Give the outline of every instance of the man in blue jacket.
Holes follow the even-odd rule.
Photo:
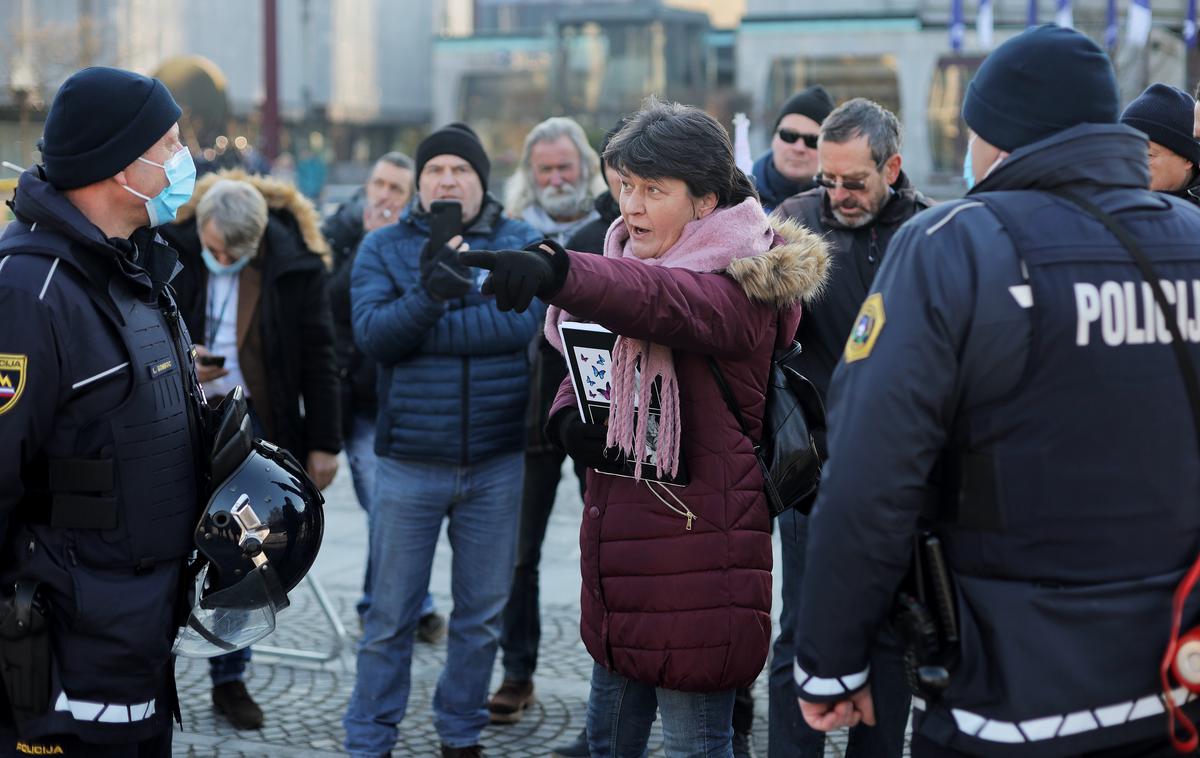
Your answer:
[[[922,529],[938,537],[949,572],[957,642],[941,634],[944,656],[924,673],[924,697],[915,699],[913,755],[1160,755],[1169,739],[1159,667],[1169,642],[1173,591],[1195,558],[1200,536],[1198,436],[1167,322],[1126,246],[1071,195],[1110,215],[1146,253],[1182,333],[1188,362],[1199,365],[1200,216],[1182,200],[1149,191],[1146,136],[1118,122],[1118,90],[1111,64],[1100,47],[1073,30],[1043,25],[1011,39],[988,56],[967,90],[962,116],[972,132],[965,175],[974,188],[965,199],[919,214],[897,232],[848,339],[830,391],[830,457],[810,524],[808,565],[835,568],[808,572],[802,587],[795,676],[805,720],[822,731],[872,720],[870,648],[908,571],[916,540],[927,557],[934,552]],[[1193,603],[1182,615],[1183,630],[1196,626]],[[1187,691],[1172,681],[1178,703]]]
[[[523,422],[529,383],[527,348],[543,317],[543,308],[501,313],[492,297],[479,293],[480,274],[457,261],[460,243],[479,249],[520,249],[542,238],[530,225],[503,216],[501,204],[486,192],[490,162],[479,139],[468,126],[455,123],[432,133],[416,151],[417,196],[398,222],[370,233],[362,242],[351,275],[354,338],[362,351],[379,363],[376,451],[379,463],[371,515],[370,560],[376,569],[358,657],[358,679],[344,719],[347,751],[357,757],[389,754],[408,703],[412,646],[442,521],[448,517],[453,559],[453,603],[446,664],[434,698],[435,725],[442,742],[442,756],[479,756],[479,733],[488,722],[487,693],[515,559],[515,536],[522,488]],[[431,246],[431,204],[437,200],[461,203],[462,235]]]

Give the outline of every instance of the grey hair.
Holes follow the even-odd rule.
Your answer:
[[[226,251],[231,257],[238,259],[255,254],[267,224],[268,216],[267,202],[258,189],[246,181],[230,179],[221,179],[212,185],[199,201],[196,211],[198,230],[203,229],[211,220],[215,225],[215,231],[221,235],[225,243]]]
[[[836,144],[842,144],[866,135],[873,160],[878,167],[900,151],[902,140],[902,127],[895,114],[873,101],[861,97],[849,100],[834,110],[822,123],[820,130],[821,140]]]
[[[402,169],[414,170],[414,163],[413,159],[403,152],[397,151],[389,151],[378,158],[376,163],[383,162],[387,163]]]
[[[521,160],[517,170],[509,179],[506,185],[505,210],[511,216],[518,219],[525,209],[536,202],[536,183],[530,166],[532,149],[538,143],[556,140],[567,135],[578,150],[581,160],[581,183],[588,189],[585,210],[591,207],[592,199],[607,188],[601,171],[599,156],[590,144],[582,127],[573,119],[566,117],[551,117],[536,125],[525,138]]]

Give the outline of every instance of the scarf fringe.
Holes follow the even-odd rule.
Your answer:
[[[618,337],[613,349],[613,394],[606,443],[609,447],[617,447],[621,452],[639,463],[634,470],[634,480],[641,480],[641,462],[645,458],[651,413],[634,413],[627,405],[643,409],[650,407],[654,384],[659,382],[659,407],[655,465],[658,478],[677,474],[681,433],[677,381],[672,366],[671,349],[649,342]],[[639,364],[642,368],[640,388],[636,385]]]

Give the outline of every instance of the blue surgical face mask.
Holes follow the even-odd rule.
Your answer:
[[[962,175],[968,192],[975,186],[975,179],[973,171],[973,165],[972,148],[975,138],[971,136],[968,141],[967,149],[965,155],[963,164]]]
[[[149,218],[149,224],[153,227],[174,221],[178,211],[191,197],[195,186],[196,168],[189,150],[184,146],[163,164],[156,163],[140,156],[139,161],[164,169],[169,184],[159,194],[152,198],[137,191],[127,185],[123,185],[126,190],[145,201],[145,205]]]
[[[201,251],[201,256],[208,270],[215,275],[231,275],[240,272],[250,261],[252,256],[246,255],[230,264],[224,265],[219,262],[209,249],[203,248]]]

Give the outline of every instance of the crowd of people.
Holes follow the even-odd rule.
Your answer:
[[[500,201],[484,141],[469,124],[451,123],[428,133],[414,152],[380,155],[360,192],[325,220],[291,183],[230,168],[199,176],[178,136],[179,108],[160,82],[117,69],[86,69],[67,80],[49,111],[41,163],[22,175],[0,248],[0,317],[13,327],[0,332],[0,505],[6,529],[0,576],[16,596],[0,596],[0,673],[13,714],[0,707],[0,755],[168,756],[175,700],[169,646],[186,602],[191,534],[208,482],[206,411],[245,402],[253,434],[288,451],[318,490],[330,485],[343,450],[369,530],[355,686],[343,716],[351,756],[390,756],[408,708],[414,643],[447,644],[432,711],[444,758],[479,757],[485,727],[518,723],[537,699],[540,554],[561,477],[573,467],[580,492],[581,638],[593,664],[584,730],[548,750],[561,757],[642,757],[657,718],[670,758],[752,756],[753,681],[768,671],[768,756],[823,756],[826,731],[848,727],[851,758],[901,757],[911,717],[913,755],[1164,755],[1196,748],[1192,702],[1200,672],[1182,652],[1198,611],[1184,603],[1200,568],[1200,455],[1200,245],[1200,105],[1182,89],[1156,82],[1122,110],[1109,57],[1077,31],[1044,25],[1010,39],[987,58],[965,94],[967,197],[937,205],[905,175],[901,122],[879,103],[810,86],[781,104],[768,150],[744,173],[723,125],[698,108],[650,98],[592,145],[576,120],[554,116],[532,128]],[[772,520],[759,459],[771,362],[799,341],[793,368],[812,381],[829,410],[820,493],[810,515],[790,508]],[[580,416],[560,325],[590,321],[613,333],[608,420]],[[241,730],[263,727],[264,714],[243,682],[249,646],[211,658],[213,706]],[[12,662],[31,605],[50,609],[43,709],[12,681],[41,681]],[[428,592],[442,523],[453,552],[449,619]],[[772,533],[782,540],[782,608],[772,609]],[[632,476],[612,475],[616,460],[634,460]],[[489,693],[498,652],[504,677]]]

